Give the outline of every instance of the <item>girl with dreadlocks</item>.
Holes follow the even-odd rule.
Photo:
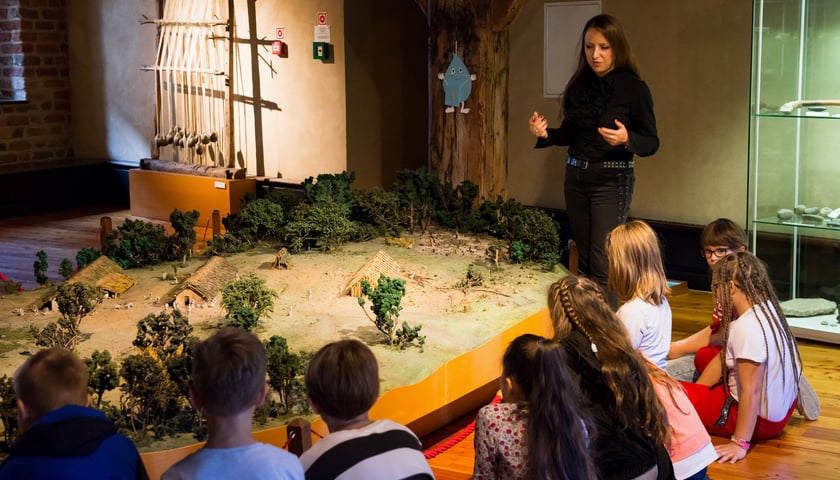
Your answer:
[[[530,333],[515,338],[505,351],[502,361],[501,389],[504,403],[488,405],[479,410],[476,420],[475,435],[475,466],[473,476],[475,480],[502,479],[595,480],[597,475],[587,450],[587,435],[578,405],[579,392],[576,385],[570,380],[563,349],[554,341]]]
[[[763,263],[749,252],[735,252],[719,260],[714,267],[712,287],[722,312],[723,349],[719,358],[723,374],[719,382],[711,386],[700,384],[683,383],[687,393],[710,434],[731,437],[730,443],[717,446],[718,462],[736,462],[745,456],[752,441],[772,438],[782,431],[795,407],[802,370],[798,347],[784,315]]]
[[[590,450],[600,478],[630,480],[675,479],[672,464],[665,447],[670,441],[666,414],[649,377],[644,357],[631,346],[626,332],[608,304],[599,286],[585,278],[569,275],[549,286],[548,305],[554,328],[554,337],[566,353],[567,366],[581,391],[582,411],[589,422],[587,429],[594,434],[590,440]]]

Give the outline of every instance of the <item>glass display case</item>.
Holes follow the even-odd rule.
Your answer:
[[[754,253],[766,262],[775,287],[787,311],[787,300],[806,299],[822,308],[795,317],[788,315],[791,326],[798,337],[840,343],[840,334],[836,306],[840,298],[840,0],[754,0],[753,24],[748,205],[748,228]]]

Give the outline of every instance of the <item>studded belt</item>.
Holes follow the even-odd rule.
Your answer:
[[[634,167],[634,160],[626,161],[615,161],[593,162],[577,159],[569,156],[566,163],[571,166],[583,169],[626,169]]]

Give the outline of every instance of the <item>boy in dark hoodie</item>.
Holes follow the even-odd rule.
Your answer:
[[[0,467],[0,480],[13,479],[149,479],[135,446],[129,439],[118,433],[114,424],[101,412],[89,407],[88,374],[86,365],[71,351],[59,348],[50,348],[36,353],[19,368],[14,377],[14,388],[17,399],[20,434],[11,449],[10,454]]]

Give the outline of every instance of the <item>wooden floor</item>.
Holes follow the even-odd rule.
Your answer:
[[[782,435],[776,439],[758,443],[743,460],[736,464],[714,465],[710,467],[709,476],[715,480],[756,479],[840,479],[840,385],[840,347],[803,340],[798,342],[805,366],[805,374],[820,397],[822,404],[822,416],[816,421],[810,422],[795,414]],[[75,261],[76,252],[84,247],[99,248],[99,225],[101,216],[111,216],[114,228],[131,216],[127,210],[115,210],[104,207],[9,219],[0,219],[0,272],[29,288],[37,287],[32,266],[37,251],[43,250],[47,253],[49,266],[48,275],[52,281],[59,281],[58,266],[64,257]],[[712,307],[711,296],[706,292],[690,292],[672,297],[674,339],[680,338],[707,325]],[[474,454],[473,436],[469,435],[450,449],[430,460],[438,480],[458,480],[471,478]],[[444,444],[472,420],[470,414],[423,440],[425,447]],[[728,441],[722,438],[712,438],[716,444]]]
[[[795,413],[782,435],[772,440],[757,443],[744,460],[734,464],[712,464],[707,475],[713,480],[770,479],[840,479],[840,390],[840,360],[840,347],[811,341],[799,340],[799,348],[803,359],[805,374],[820,398],[822,409],[820,418],[815,421],[808,421]],[[696,331],[707,325],[712,312],[712,298],[708,292],[690,291],[684,294],[672,297],[670,302],[673,315],[673,338],[678,339]],[[469,436],[455,446],[429,461],[439,480],[459,480],[471,478],[474,457],[473,434]],[[713,444],[726,443],[729,439],[713,437]],[[445,444],[449,438],[444,438],[431,446]],[[469,419],[462,419],[461,423],[466,423]]]

